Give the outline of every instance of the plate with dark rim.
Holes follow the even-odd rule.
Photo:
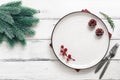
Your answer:
[[[94,66],[99,63],[102,59],[107,54],[110,42],[108,31],[107,27],[106,26],[102,20],[99,17],[92,13],[88,13],[79,11],[77,11],[68,14],[62,17],[56,24],[53,30],[51,38],[52,46],[53,51],[56,56],[60,62],[61,62],[65,65],[71,68],[78,69],[86,69]],[[91,28],[88,24],[88,22],[92,19],[94,19],[97,23],[97,25],[93,28]],[[97,28],[101,28],[104,32],[102,36],[100,36],[100,37],[96,35],[96,30]],[[66,49],[68,50],[65,50]]]

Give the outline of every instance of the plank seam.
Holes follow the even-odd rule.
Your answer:
[[[12,58],[10,59],[0,59],[0,62],[29,62],[33,61],[31,62],[38,61],[60,61],[57,59],[53,59],[41,58],[37,58],[25,59],[21,59],[23,58],[19,59]],[[111,59],[111,61],[120,61],[120,59]]]

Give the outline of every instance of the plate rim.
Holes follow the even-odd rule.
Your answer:
[[[53,47],[53,36],[55,29],[61,20],[62,20],[66,17],[72,14],[77,13],[88,13],[86,12],[79,11],[76,11],[69,13],[60,18],[55,25],[52,32],[51,39],[51,43],[53,52],[56,57],[61,63],[70,68],[75,69],[81,69],[79,70],[87,69],[91,68],[97,65],[98,63],[99,65],[99,63],[107,54],[109,49],[110,43],[110,37],[108,40],[108,46],[106,52],[103,57],[102,59],[101,57],[101,60],[99,62],[92,66],[87,68],[76,68],[69,66],[61,61],[58,57],[56,53],[55,52],[54,48]],[[108,33],[109,36],[109,31],[106,25],[102,20],[102,19],[97,16],[94,14],[90,12],[87,14],[90,14],[97,18],[102,22],[106,29]]]

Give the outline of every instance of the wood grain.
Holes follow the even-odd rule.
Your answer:
[[[51,41],[49,40],[28,40],[27,43],[26,47],[25,45],[24,47],[19,44],[15,45],[17,46],[13,48],[10,48],[6,43],[5,41],[4,43],[0,45],[0,59],[56,59],[56,57],[55,57],[53,52],[50,46],[49,45]],[[108,49],[112,49],[111,48],[115,43],[119,43],[120,45],[120,40],[111,40],[110,43],[110,48]],[[119,55],[120,51],[120,48],[119,48],[116,55],[114,59],[120,59],[120,53]]]
[[[1,69],[0,72],[1,75],[0,76],[1,79],[7,78],[12,79],[17,79],[34,80],[62,80],[60,79],[65,80],[69,80],[67,79],[74,80],[86,80],[86,79],[90,80],[94,80],[98,79],[101,72],[101,70],[96,74],[95,75],[94,71],[96,67],[96,66],[92,68],[84,70],[82,70],[79,72],[77,72],[73,69],[67,67],[61,64],[60,62],[56,61],[40,61],[38,62],[0,62],[1,65],[0,68]],[[103,79],[107,79],[108,80],[113,79],[111,80],[115,79],[117,80],[119,79],[120,69],[117,68],[120,67],[120,61],[111,61],[110,65],[107,70],[104,76],[103,75]]]
[[[95,74],[94,73],[96,66],[92,68],[84,70],[82,70],[78,73],[74,70],[65,66],[59,62],[52,51],[53,50],[49,47],[51,34],[54,27],[60,18],[67,14],[75,11],[79,11],[83,9],[87,9],[98,16],[104,21],[107,26],[109,30],[113,35],[110,44],[110,48],[116,43],[120,43],[120,26],[119,28],[120,22],[120,13],[119,9],[120,5],[120,1],[118,0],[21,0],[23,1],[23,5],[26,6],[34,8],[41,11],[40,12],[39,14],[35,15],[36,17],[40,18],[40,23],[36,26],[34,26],[34,30],[36,31],[36,35],[33,37],[27,37],[27,45],[23,47],[19,44],[17,44],[14,48],[10,48],[6,43],[5,40],[0,46],[0,80],[24,80],[22,79],[29,80],[98,80],[99,74],[100,76],[101,70],[99,73]],[[120,68],[119,70],[120,64],[120,48],[119,48],[115,57],[111,62],[103,78],[105,80],[120,80]],[[107,14],[111,17],[115,24],[115,28],[114,33],[112,30],[106,19],[101,15],[100,16],[99,11],[101,11]],[[15,0],[0,0],[0,5],[8,2],[13,1]]]
[[[52,32],[54,27],[58,20],[41,20],[41,22],[33,29],[36,31],[36,35],[34,37],[30,37],[26,39],[50,39],[51,37]],[[106,25],[109,30],[109,33],[110,31],[113,35],[112,34],[112,39],[120,39],[120,29],[119,24],[120,26],[120,20],[114,20],[115,27],[114,31],[112,30],[108,22],[106,21],[108,20],[102,20],[104,21]],[[82,22],[81,21],[81,23],[82,23]]]

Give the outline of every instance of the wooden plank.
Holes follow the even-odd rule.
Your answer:
[[[0,59],[9,59],[13,58],[12,59],[14,58],[17,59],[15,58],[20,59],[22,58],[23,59],[38,58],[51,58],[49,57],[54,58],[55,58],[55,57],[49,45],[50,43],[50,41],[48,40],[39,40],[41,41],[37,40],[29,40],[28,39],[27,44],[26,46],[22,46],[19,44],[18,44],[13,48],[9,47],[7,43],[6,45],[6,42],[2,42],[4,43],[0,45]]]
[[[86,70],[82,70],[78,73],[71,69],[65,66],[58,61],[54,55],[50,47],[49,48],[50,41],[50,37],[55,24],[61,17],[71,12],[80,10],[86,8],[103,19],[109,29],[113,34],[112,41],[111,39],[110,49],[116,42],[120,43],[120,27],[119,29],[120,21],[120,12],[118,11],[120,6],[119,4],[119,0],[91,0],[93,1],[87,0],[82,0],[84,1],[76,0],[39,0],[41,1],[35,0],[21,0],[23,1],[23,5],[27,6],[32,7],[41,11],[41,13],[34,16],[38,16],[41,20],[39,24],[34,28],[36,32],[36,36],[29,38],[27,38],[27,42],[28,44],[24,47],[18,44],[13,48],[10,48],[5,42],[1,45],[0,46],[0,80],[14,80],[18,79],[35,80],[81,80],[98,80],[100,73],[94,74],[94,69],[95,71],[96,66],[92,68]],[[103,79],[112,80],[120,80],[120,68],[119,70],[120,64],[120,49],[119,49],[116,56],[115,57],[112,61],[108,69],[103,78]],[[105,19],[99,14],[99,11],[105,12],[111,16],[115,22],[116,27],[114,32],[111,30],[109,25]],[[13,0],[0,0],[0,4],[11,1],[15,1]],[[113,6],[111,5],[116,4]]]
[[[27,37],[27,39],[50,39],[51,37],[52,32],[54,27],[58,20],[41,20],[39,24],[35,27],[34,28],[35,32],[36,30],[36,35],[33,37]],[[120,39],[120,29],[119,24],[120,26],[120,20],[114,20],[115,26],[114,32],[113,30],[112,30],[109,24],[106,20],[102,20],[104,21],[106,25],[109,30],[109,32],[111,32],[113,34],[112,39]],[[81,23],[82,23],[82,22],[81,21]]]
[[[0,61],[6,60],[10,61],[9,60],[11,61],[12,59],[13,61],[17,59],[17,61],[27,61],[46,60],[53,59],[53,60],[57,58],[55,57],[53,52],[50,46],[49,47],[50,41],[51,40],[28,40],[27,43],[26,47],[25,45],[24,47],[19,44],[17,44],[14,48],[10,48],[6,43],[5,41],[4,43],[0,45]],[[110,50],[111,48],[115,43],[119,43],[120,45],[120,40],[111,40],[110,45]],[[120,53],[119,55],[120,51],[120,48],[119,48],[116,55],[114,59],[120,59]]]
[[[78,11],[82,10],[82,9],[86,8],[97,15],[101,15],[99,13],[99,11],[102,11],[110,15],[110,16],[115,18],[118,17],[120,18],[120,14],[119,16],[120,12],[118,10],[120,5],[119,4],[119,0],[117,0],[114,2],[114,0],[108,1],[110,0],[93,0],[91,1],[87,0],[83,1],[77,0],[68,0],[70,1],[66,0],[67,1],[61,0],[62,1],[56,0],[50,0],[52,1],[46,0],[42,0],[38,2],[37,0],[33,1],[35,2],[31,1],[29,1],[25,0],[27,1],[24,0],[24,5],[28,5],[29,6],[34,5],[33,7],[37,9],[41,10],[40,18],[41,16],[41,18],[48,17],[61,17],[71,12]],[[115,4],[114,7],[113,5],[112,7],[113,3]]]
[[[94,71],[96,67],[96,66],[92,68],[84,70],[79,71],[81,72],[76,72],[76,71],[70,68],[69,68],[57,61],[41,61],[39,62],[0,62],[0,79],[17,79],[34,80],[98,80],[100,74],[102,70],[101,70],[96,74],[95,75]],[[120,61],[111,61],[111,62],[104,76],[103,75],[103,79],[112,80],[120,80],[120,68],[119,70],[120,65]]]
[[[43,0],[37,1],[39,0],[33,0],[29,1],[27,0],[23,0],[23,5],[26,6],[32,7],[36,9],[41,10],[41,13],[40,13],[36,15],[34,15],[41,19],[42,17],[42,19],[38,25],[34,28],[36,32],[36,35],[33,37],[27,38],[30,39],[50,39],[52,31],[54,27],[54,26],[60,18],[67,14],[71,12],[80,10],[84,8],[87,8],[95,14],[102,18],[104,17],[98,13],[100,12],[98,11],[102,11],[108,14],[112,17],[115,18],[114,21],[116,26],[114,27],[116,27],[114,33],[113,38],[117,39],[119,38],[120,40],[120,32],[119,34],[120,30],[119,26],[120,24],[120,20],[119,22],[120,18],[119,16],[120,12],[118,11],[119,5],[120,7],[119,2],[119,0],[116,0],[115,5],[116,6],[111,6],[114,2],[114,0],[109,1],[109,0],[104,1],[102,0],[89,1],[89,0],[82,1],[78,0],[69,0],[69,4],[67,0],[66,1],[62,0],[61,1],[55,0],[50,0],[52,1],[47,0]],[[7,3],[5,2],[14,1],[12,0],[0,0],[0,4]],[[110,31],[112,30],[108,27],[110,27],[106,20],[103,22],[105,22]],[[74,4],[76,5],[73,5]],[[93,5],[94,4],[96,5]],[[47,20],[44,20],[45,19]],[[50,20],[51,19],[53,20]]]
[[[119,0],[117,0],[114,2],[114,0],[108,1],[110,0],[93,0],[91,1],[87,0],[83,1],[77,0],[68,0],[70,1],[66,0],[67,1],[62,0],[58,1],[60,0],[50,0],[52,1],[46,0],[39,0],[41,1],[36,0],[32,1],[34,0],[29,1],[25,0],[23,0],[24,5],[30,6],[33,5],[32,7],[36,8],[37,9],[41,10],[42,13],[46,13],[44,14],[40,14],[40,16],[41,18],[46,17],[62,17],[64,15],[74,11],[80,11],[82,9],[86,8],[92,12],[98,15],[99,15],[99,11],[102,11],[110,15],[111,16],[116,17],[120,17],[119,13],[120,13],[118,10],[119,10]],[[2,1],[11,1],[9,0],[1,0],[2,3],[3,3]],[[113,3],[115,4],[114,7],[113,5],[112,7]]]

